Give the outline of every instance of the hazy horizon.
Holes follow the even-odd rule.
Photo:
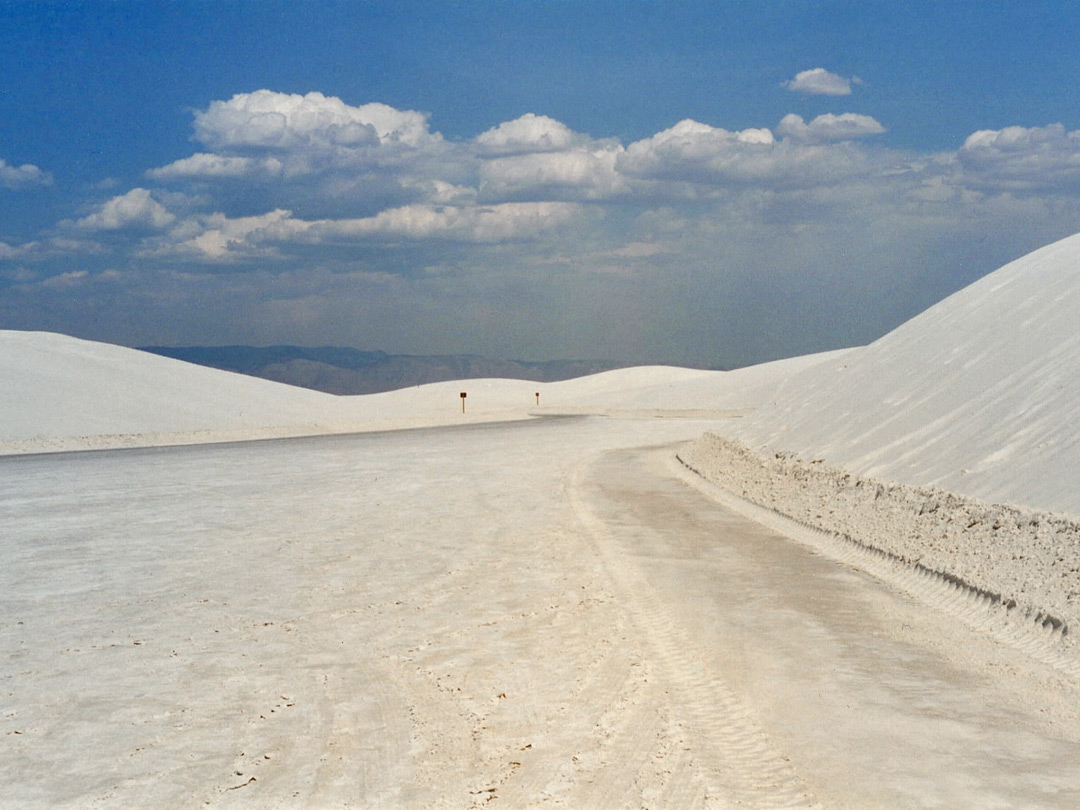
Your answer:
[[[1080,229],[1080,107],[1076,82],[1080,12],[1068,3],[779,3],[730,8],[720,4],[275,2],[229,2],[9,3],[0,8],[0,66],[8,82],[0,110],[0,328],[51,331],[129,346],[330,345],[400,354],[467,354],[538,361],[575,358],[732,368],[870,342],[944,297],[1006,263]]]

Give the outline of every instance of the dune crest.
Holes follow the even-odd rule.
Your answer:
[[[1080,469],[1076,428],[1080,413],[1080,233],[1043,248],[1005,266],[942,301],[865,348],[794,376],[787,383],[787,392],[749,419],[740,437],[755,446],[796,452],[864,475],[919,486],[934,486],[990,501],[1019,504],[1038,509],[1080,514]]]

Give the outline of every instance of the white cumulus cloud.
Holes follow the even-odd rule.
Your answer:
[[[582,216],[583,212],[578,204],[560,202],[525,202],[483,206],[447,206],[415,205],[386,210],[369,218],[308,223],[303,236],[316,241],[345,237],[403,237],[413,239],[439,239],[483,243],[498,242],[531,238],[561,227]]]
[[[52,183],[52,176],[35,165],[25,164],[19,166],[9,165],[4,159],[0,158],[0,186],[12,190],[35,186],[48,185]]]
[[[502,154],[520,152],[540,152],[564,150],[581,141],[582,137],[575,134],[570,128],[558,121],[546,116],[529,113],[514,120],[502,123],[478,135],[475,140],[487,152]]]
[[[165,180],[185,178],[235,178],[253,176],[280,177],[283,173],[284,166],[280,160],[272,156],[258,158],[220,155],[209,153],[197,153],[189,157],[178,160],[163,167],[149,170],[147,176],[156,180]]]
[[[533,238],[582,219],[585,213],[579,204],[558,202],[527,202],[483,206],[471,205],[436,205],[420,204],[387,209],[371,217],[335,219],[305,220],[294,217],[291,211],[279,209],[257,216],[231,218],[219,213],[195,216],[179,222],[167,234],[147,240],[140,252],[143,257],[184,257],[212,263],[229,263],[252,258],[280,258],[292,246],[328,245],[386,239],[419,241],[438,240],[474,243],[493,243]]]
[[[446,142],[439,133],[430,131],[426,114],[375,103],[353,106],[338,98],[315,92],[302,95],[260,90],[216,101],[194,115],[194,137],[205,149],[147,172],[148,177],[159,182],[190,181],[206,184],[228,184],[231,198],[242,198],[245,183],[270,207],[291,208],[298,206],[336,212],[345,215],[369,212],[375,207],[433,200],[416,195],[439,184],[460,185],[474,169],[466,157],[471,147]]]
[[[29,242],[13,245],[6,242],[0,241],[0,260],[11,260],[20,258],[33,250],[38,246],[38,242]]]
[[[166,227],[172,223],[176,217],[152,196],[149,190],[142,188],[135,188],[125,194],[113,198],[102,205],[99,210],[76,221],[78,227],[90,230],[116,230],[133,227],[159,229]]]
[[[312,92],[305,95],[281,93],[263,89],[252,93],[237,94],[227,101],[213,101],[208,109],[195,115],[195,138],[213,150],[317,147],[322,149],[355,148],[392,144],[400,144],[415,147],[441,140],[441,135],[429,132],[426,114],[414,111],[401,111],[380,102],[351,107],[339,98]]]
[[[846,140],[884,133],[885,129],[878,121],[869,116],[852,113],[844,113],[839,115],[825,114],[815,118],[808,124],[800,115],[788,114],[783,118],[777,128],[777,134],[798,140],[819,142],[841,140]]]
[[[264,214],[246,217],[229,217],[222,213],[197,214],[178,221],[165,233],[145,240],[138,252],[143,258],[187,258],[214,263],[231,263],[241,259],[256,257],[275,258],[278,254],[272,246],[259,247],[260,234],[271,233],[283,222],[291,221],[292,213],[286,210],[276,209]]]
[[[998,130],[980,130],[970,135],[956,155],[963,172],[965,184],[1013,190],[1080,188],[1080,131],[1068,132],[1062,124],[1052,124],[1047,126],[1029,128],[1014,126]]]
[[[619,171],[645,177],[691,179],[704,171],[721,174],[736,171],[739,165],[766,151],[775,141],[768,129],[756,129],[734,132],[687,119],[653,136],[630,144],[618,162]]]
[[[670,129],[629,145],[616,164],[622,173],[646,179],[694,184],[759,185],[763,188],[795,187],[834,182],[838,178],[861,170],[864,161],[862,156],[841,144],[829,146],[777,142],[769,129],[752,129],[733,132],[686,119]]]
[[[509,156],[487,161],[479,168],[479,192],[483,199],[516,199],[546,197],[565,199],[606,199],[627,191],[627,180],[616,171],[616,161],[623,151],[620,146],[607,144],[580,147],[561,152],[543,152]]]
[[[85,239],[75,239],[59,236],[53,236],[40,241],[36,240],[15,244],[0,241],[0,261],[11,260],[39,261],[65,256],[82,256],[106,253],[107,249],[96,241]]]
[[[823,68],[815,68],[799,72],[794,79],[782,83],[782,86],[791,91],[816,95],[848,95],[852,93],[851,86],[852,82],[859,83],[857,78],[848,79],[832,73]]]

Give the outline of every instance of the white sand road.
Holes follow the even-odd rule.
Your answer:
[[[676,444],[717,426],[716,420],[562,418],[513,423],[218,445],[0,458],[0,515],[5,547],[0,590],[0,807],[575,807],[1075,808],[1080,805],[1080,680],[962,626],[947,609],[916,603],[887,584],[820,556],[735,514],[687,483],[673,462]]]

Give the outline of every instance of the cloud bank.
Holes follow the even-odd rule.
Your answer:
[[[102,321],[86,337],[165,343],[163,324],[177,322],[178,341],[336,343],[404,351],[483,351],[508,357],[597,356],[711,364],[742,362],[866,341],[985,271],[1077,228],[1080,218],[1080,135],[1058,124],[977,131],[953,152],[921,153],[889,147],[887,125],[864,113],[791,114],[751,127],[729,128],[688,118],[634,141],[588,134],[534,111],[452,141],[436,131],[428,115],[379,103],[353,104],[321,93],[289,94],[264,89],[212,102],[192,115],[193,152],[147,170],[141,182],[124,192],[86,202],[79,215],[28,241],[0,234],[0,316],[35,329],[92,313]],[[835,95],[852,82],[817,68],[786,84],[789,90]],[[37,168],[0,165],[0,177],[9,188],[49,182]]]
[[[1042,127],[1027,128],[1015,126],[999,130],[983,130],[975,132],[966,139],[957,156],[969,184],[988,190],[1034,191],[1045,190],[1080,191],[1080,131],[1067,132],[1060,123]]]
[[[135,188],[125,194],[113,198],[105,203],[95,212],[78,220],[76,224],[79,228],[90,230],[116,230],[132,227],[142,227],[155,230],[163,228],[175,221],[176,217],[151,196],[151,192],[143,188]]]

